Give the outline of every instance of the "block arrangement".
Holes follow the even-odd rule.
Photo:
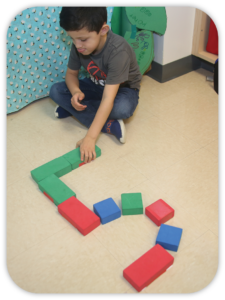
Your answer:
[[[175,251],[175,253],[178,249],[182,234],[182,231],[184,231],[180,228],[164,224],[163,223],[160,227],[156,240],[156,244],[158,244],[168,250]]]
[[[121,211],[120,209],[112,198],[108,198],[93,205],[93,207],[95,214],[99,216],[102,224],[105,224],[114,220],[120,217],[121,217]]]
[[[50,199],[57,207],[60,214],[78,230],[81,234],[85,236],[95,229],[101,224],[105,224],[115,220],[121,217],[121,210],[112,198],[108,198],[94,204],[92,212],[86,205],[76,198],[76,193],[58,178],[85,164],[80,160],[80,149],[77,148],[60,157],[53,160],[31,171],[31,175],[44,195]],[[139,292],[166,271],[174,263],[174,258],[165,250],[177,251],[180,243],[182,232],[181,228],[176,227],[163,224],[174,216],[174,209],[167,204],[164,200],[160,199],[145,208],[145,213],[156,225],[160,227],[156,240],[156,245],[125,269],[123,271],[124,278]],[[121,198],[122,215],[134,215],[143,214],[142,193],[122,193]],[[96,157],[101,156],[101,150],[96,145]]]
[[[132,215],[143,214],[143,208],[142,197],[141,193],[122,193],[121,196],[122,214],[125,215]]]
[[[174,217],[174,209],[167,204],[164,200],[160,199],[145,208],[145,213],[156,225],[160,227],[156,240],[156,245],[152,248],[123,271],[123,277],[139,292],[146,287],[157,278],[161,275],[173,264],[174,260],[173,256],[168,253],[167,250],[177,251],[178,249],[182,233],[182,229],[180,228],[162,224]],[[128,199],[132,199],[132,197],[128,197]],[[122,205],[123,208],[123,202]]]
[[[58,178],[85,164],[80,160],[80,148],[77,148],[69,152],[64,155],[50,161],[35,169],[31,171],[31,175],[34,180],[38,185],[39,188],[48,199],[49,199],[57,206],[65,202],[67,203],[61,207],[61,215],[65,216],[66,219],[72,222],[77,229],[83,234],[85,235],[91,231],[95,228],[100,224],[100,218],[80,202],[75,198],[77,194],[66,185]],[[73,201],[73,206],[78,208],[78,211],[73,210],[73,217],[69,214],[64,213],[63,209],[66,209],[67,205],[71,205],[71,201]],[[95,146],[96,156],[98,158],[101,154],[101,149],[97,146]],[[85,223],[85,215],[87,219],[93,223]],[[77,214],[81,214],[80,218],[78,218]],[[77,220],[78,220],[78,224],[75,226]],[[77,200],[74,202],[74,198]],[[66,202],[70,199],[68,203]]]
[[[166,222],[174,216],[174,209],[165,202],[164,200],[160,199],[145,208],[145,214],[158,226]]]
[[[54,174],[58,177],[61,177],[75,169],[84,164],[85,163],[81,161],[80,154],[80,148],[77,148],[69,152],[64,155],[50,161],[45,164],[41,165],[43,166],[38,167],[31,171],[31,175],[32,177],[36,182],[37,183],[42,180],[51,175]],[[97,157],[101,156],[101,149],[97,146],[95,146],[96,156]]]
[[[173,264],[174,260],[173,256],[168,253],[164,248],[159,245],[156,245],[148,251],[124,270],[123,273],[124,278],[139,292],[146,287],[157,278],[161,275]]]

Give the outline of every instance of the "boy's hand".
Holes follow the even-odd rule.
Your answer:
[[[80,91],[81,92],[76,92],[71,99],[71,103],[74,108],[78,111],[82,111],[87,107],[86,105],[82,105],[80,102],[84,99],[85,95],[85,94]]]
[[[95,145],[95,139],[92,138],[88,136],[87,136],[81,140],[77,142],[76,147],[76,148],[80,147],[81,159],[82,162],[84,160],[85,163],[90,162],[96,158]]]

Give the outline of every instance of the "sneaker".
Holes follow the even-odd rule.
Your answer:
[[[103,132],[107,132],[107,133],[115,135],[117,138],[121,143],[125,143],[126,139],[126,131],[124,123],[122,119],[118,119],[120,120],[109,120],[106,124],[103,129]]]
[[[67,111],[58,105],[57,105],[54,111],[55,115],[55,117],[61,119],[61,118],[65,118],[71,116],[72,114]]]
[[[125,143],[126,141],[126,130],[125,125],[122,119],[116,121],[120,124],[121,134],[121,136],[119,140],[120,140],[121,143]]]

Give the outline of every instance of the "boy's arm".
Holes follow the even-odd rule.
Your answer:
[[[76,92],[80,92],[79,86],[79,82],[78,78],[79,70],[72,70],[69,68],[67,68],[65,80],[67,86],[69,90],[72,95],[73,96]]]
[[[77,147],[79,147],[80,145],[81,160],[85,159],[85,162],[89,162],[93,159],[92,158],[96,159],[95,147],[95,143],[99,134],[109,115],[112,110],[114,102],[114,100],[117,94],[120,84],[110,85],[106,84],[104,88],[104,90],[100,106],[99,107],[94,119],[84,139],[83,139],[77,143]]]

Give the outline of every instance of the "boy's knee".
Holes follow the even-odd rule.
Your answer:
[[[129,101],[132,99],[124,99],[124,101],[121,101],[120,105],[117,108],[118,114],[119,114],[121,119],[127,119],[132,116],[138,104],[138,100]]]
[[[127,119],[132,116],[134,111],[136,107],[136,106],[134,107],[130,105],[125,105],[124,103],[120,103],[120,105],[116,105],[111,112],[109,117],[113,119]]]
[[[121,119],[127,119],[133,115],[134,111],[134,109],[130,107],[131,108],[126,108],[126,110],[124,110],[121,114]]]
[[[57,83],[56,83],[52,85],[50,89],[49,97],[53,100],[55,99],[55,97],[58,93]]]
[[[119,92],[114,102],[114,106],[112,112],[113,117],[116,119],[127,119],[132,116],[138,104],[138,100],[139,98],[138,94],[134,91],[130,89],[125,88],[121,88],[120,93]]]
[[[66,82],[58,82],[54,84],[53,84],[50,89],[49,97],[53,100],[55,101],[58,97],[60,97],[62,93],[69,92],[69,91],[65,83]]]

